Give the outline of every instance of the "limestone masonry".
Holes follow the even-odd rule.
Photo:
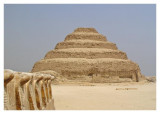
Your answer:
[[[132,81],[136,82],[143,80],[144,78],[141,73],[138,64],[135,63],[128,59],[126,53],[121,51],[117,48],[116,44],[109,42],[106,37],[100,34],[93,28],[78,28],[74,30],[74,32],[66,36],[64,42],[61,42],[56,45],[55,49],[48,52],[43,59],[35,63],[35,64],[31,72],[47,72],[51,73],[52,71],[62,77],[69,81],[84,82],[117,82],[132,82]]]
[[[19,72],[14,71],[6,69],[4,71],[4,109],[7,110],[53,110],[55,109],[54,104],[53,94],[51,85],[53,80],[54,80],[54,76],[52,76],[48,74],[35,73]]]

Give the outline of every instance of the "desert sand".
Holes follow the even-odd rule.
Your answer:
[[[134,82],[136,83],[118,83],[98,84],[95,83],[91,84],[87,83],[79,84],[75,85],[75,84],[52,85],[53,91],[52,89],[54,100],[56,110],[155,110],[156,108],[156,83],[151,83],[153,82],[147,83],[138,83]]]

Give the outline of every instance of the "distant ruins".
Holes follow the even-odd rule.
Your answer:
[[[61,42],[56,45],[55,49],[48,52],[43,59],[35,63],[33,68],[31,72],[53,72],[58,74],[62,77],[65,78],[70,81],[81,82],[105,83],[112,82],[138,82],[144,79],[145,77],[141,74],[139,66],[135,63],[128,59],[126,53],[121,51],[117,48],[116,44],[107,41],[106,37],[100,34],[93,28],[78,28],[74,30],[74,32],[66,36],[64,42]]]

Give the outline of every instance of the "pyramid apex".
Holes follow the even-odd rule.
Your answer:
[[[94,33],[98,33],[95,28],[87,28],[82,27],[75,29],[74,32],[87,32]]]

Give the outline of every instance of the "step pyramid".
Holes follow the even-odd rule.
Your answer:
[[[108,41],[106,37],[100,34],[93,28],[76,28],[73,33],[67,35],[64,41],[57,44],[55,48],[47,53],[43,59],[35,63],[31,72],[36,72],[53,71],[58,73],[69,80],[75,81],[96,82],[130,82],[132,81],[137,82],[143,79],[144,78],[141,74],[139,66],[135,63],[128,59],[128,58],[125,52],[120,51],[114,43]]]

